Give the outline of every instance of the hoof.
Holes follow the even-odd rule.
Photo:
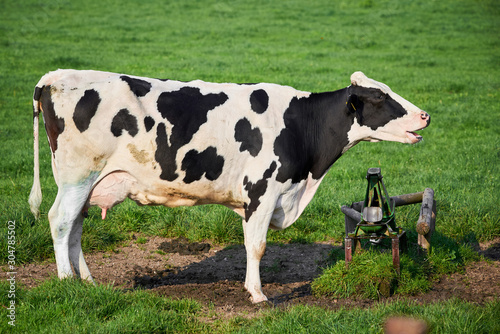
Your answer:
[[[259,296],[252,296],[249,298],[250,300],[253,304],[257,304],[261,303],[268,302],[268,300],[266,296],[262,294]]]
[[[255,305],[253,306],[259,309],[270,309],[275,307],[275,304],[272,302],[268,300],[266,300],[252,305]]]

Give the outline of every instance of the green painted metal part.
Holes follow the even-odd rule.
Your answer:
[[[351,235],[357,237],[366,234],[372,237],[385,235],[390,237],[398,234],[399,232],[395,224],[395,203],[393,199],[391,199],[383,182],[383,179],[380,168],[369,168],[367,172],[366,178],[368,182],[365,198],[362,209],[361,215],[362,219],[360,223],[357,224],[356,231]]]

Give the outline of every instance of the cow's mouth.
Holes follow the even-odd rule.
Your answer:
[[[406,131],[406,134],[409,139],[411,143],[415,143],[420,142],[423,138],[423,137],[415,132],[411,131]]]

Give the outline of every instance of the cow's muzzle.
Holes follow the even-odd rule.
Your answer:
[[[427,127],[430,123],[430,115],[426,112],[421,110],[420,115],[420,120],[418,121],[420,124],[419,128],[413,131],[406,131],[406,135],[408,140],[408,142],[413,144],[421,141],[423,137],[415,132],[423,129]]]

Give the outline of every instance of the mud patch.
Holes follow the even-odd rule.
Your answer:
[[[266,251],[261,263],[261,277],[263,285],[263,292],[269,297],[269,303],[254,305],[250,303],[248,294],[244,288],[244,282],[246,270],[246,253],[243,245],[224,247],[208,243],[209,247],[201,243],[192,245],[184,239],[170,239],[151,237],[144,243],[132,241],[114,251],[86,254],[87,263],[96,282],[103,284],[109,284],[122,289],[148,289],[163,296],[175,298],[193,298],[206,307],[215,311],[215,318],[228,318],[234,316],[252,317],[257,315],[260,309],[270,307],[285,307],[289,305],[313,305],[329,309],[360,307],[368,307],[377,302],[372,300],[346,299],[335,299],[312,296],[310,284],[321,272],[330,251],[341,246],[327,243],[303,244],[268,244]],[[444,276],[435,283],[431,291],[427,293],[403,298],[424,304],[459,297],[464,300],[482,305],[500,296],[500,262],[490,260],[473,263],[465,268],[465,272]],[[35,286],[51,277],[57,276],[56,265],[52,260],[41,263],[33,263],[19,267],[17,271],[18,282],[28,287]],[[497,241],[482,246],[478,251],[485,255],[496,252]],[[399,295],[384,299],[388,302],[400,299]],[[9,271],[4,265],[3,270]],[[187,256],[180,253],[187,252]]]
[[[479,246],[480,249],[478,252],[486,258],[496,261],[500,261],[500,239],[496,239],[493,241]]]
[[[209,243],[196,243],[198,242],[189,243],[185,238],[181,238],[170,241],[166,241],[161,243],[158,248],[166,253],[178,253],[181,255],[194,255],[203,253],[207,253],[211,247]]]

